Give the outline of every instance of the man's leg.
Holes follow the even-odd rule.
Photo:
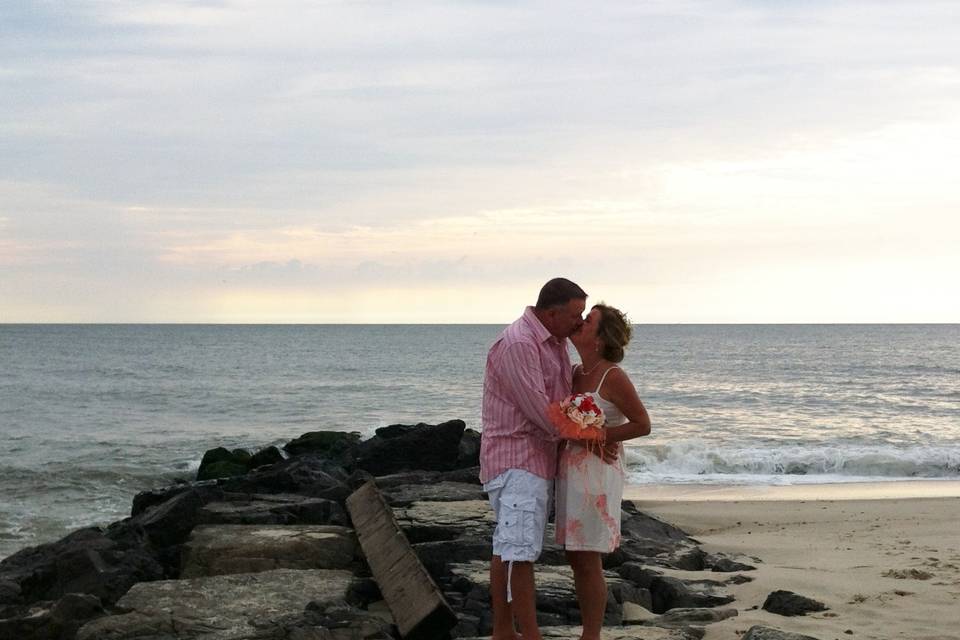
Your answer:
[[[534,575],[534,562],[513,561],[510,580],[512,596],[512,610],[519,627],[523,640],[541,640],[541,635],[537,622],[536,597]]]
[[[519,637],[514,628],[513,614],[511,605],[507,600],[507,573],[508,565],[501,560],[500,556],[494,555],[491,560],[490,573],[490,590],[493,621],[492,640],[517,640]]]

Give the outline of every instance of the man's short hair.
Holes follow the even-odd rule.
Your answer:
[[[536,309],[543,310],[565,305],[572,300],[577,299],[584,300],[588,297],[586,292],[579,286],[566,278],[558,277],[550,280],[541,289],[536,305]]]

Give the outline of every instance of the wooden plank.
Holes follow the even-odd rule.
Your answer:
[[[457,624],[457,617],[424,567],[396,522],[392,510],[380,493],[373,481],[369,481],[348,497],[346,503],[362,550],[402,636],[409,640],[436,640],[447,637],[448,631]]]

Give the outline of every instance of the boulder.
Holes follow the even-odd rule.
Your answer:
[[[345,466],[349,466],[353,459],[355,450],[360,441],[360,434],[356,432],[326,431],[315,431],[306,433],[284,445],[283,449],[292,456],[298,456],[308,454],[314,456],[331,460]]]
[[[741,640],[819,640],[813,637],[796,633],[788,632],[777,629],[758,625],[756,625],[749,628],[745,634],[741,637]]]
[[[618,566],[626,562],[638,562],[646,564],[653,564],[676,569],[695,571],[703,569],[706,555],[698,546],[697,542],[680,529],[642,512],[631,501],[623,501],[622,506],[621,532],[622,536],[621,547],[604,557],[604,566],[608,568]]]
[[[379,489],[383,491],[402,485],[424,486],[439,482],[449,482],[476,485],[482,492],[482,487],[479,478],[479,466],[465,468],[448,471],[427,471],[419,470],[405,471],[377,476],[375,481]]]
[[[738,610],[730,608],[725,609],[715,608],[674,608],[641,624],[670,628],[697,625],[701,626],[722,621],[729,618],[738,616]]]
[[[0,638],[22,640],[58,640],[62,638],[73,638],[80,627],[88,621],[106,614],[99,599],[93,595],[72,593],[65,595],[55,602],[37,603],[30,607],[25,607],[17,614],[0,618]]]
[[[465,429],[461,438],[458,449],[457,468],[467,468],[479,466],[479,460],[481,437],[480,433],[472,429]]]
[[[762,609],[784,616],[792,616],[805,615],[808,613],[829,610],[823,603],[818,601],[786,590],[778,590],[769,594],[762,606]]]
[[[227,494],[227,501],[209,503],[202,507],[198,515],[198,524],[259,524],[264,525],[329,524],[346,526],[349,522],[348,517],[343,507],[337,502],[321,498],[311,498],[290,494],[257,494],[248,496],[244,494]]]
[[[736,561],[722,554],[709,554],[704,559],[704,566],[714,572],[725,572],[730,573],[735,572],[756,570],[756,566]]]
[[[281,493],[296,494],[329,499],[342,502],[352,491],[346,482],[351,475],[344,467],[332,461],[310,455],[302,455],[252,471],[243,476],[221,480],[220,486],[225,492],[255,494],[274,494]]]
[[[417,501],[430,502],[444,502],[483,501],[486,497],[480,485],[446,481],[439,481],[425,484],[404,484],[390,487],[382,490],[385,499],[392,507],[408,506]]]
[[[487,501],[483,500],[452,502],[416,502],[407,507],[393,509],[395,519],[402,530],[412,544],[423,542],[476,538],[491,544],[493,531],[495,524],[493,513]]]
[[[359,444],[357,448],[355,463],[357,467],[365,470],[376,476],[385,475],[407,470],[418,469],[432,471],[449,471],[457,468],[460,455],[460,441],[465,429],[465,423],[461,420],[453,420],[437,425],[429,425],[422,423],[415,425],[393,425],[378,429],[375,436]]]
[[[324,603],[312,602],[307,605],[304,616],[305,628],[311,630],[322,630],[323,634],[317,640],[394,640],[392,617],[387,609],[385,613],[377,610],[366,611],[344,603]],[[291,634],[293,638],[299,637]]]
[[[29,603],[41,600],[54,601],[69,593],[93,594],[107,604],[113,603],[135,583],[163,577],[163,568],[153,556],[143,549],[123,546],[108,537],[98,528],[88,528],[76,531],[58,541],[23,549],[0,562],[0,580],[15,584],[20,591],[20,601]]]
[[[206,494],[192,489],[175,495],[159,505],[153,506],[126,522],[127,529],[131,527],[140,527],[146,534],[150,542],[157,547],[166,547],[182,543],[186,540],[190,532],[197,523],[200,510],[204,505]]]
[[[20,600],[21,590],[19,584],[10,580],[0,580],[0,606],[18,603]]]
[[[248,470],[248,463],[251,457],[250,453],[242,449],[238,449],[231,451],[223,447],[218,447],[205,452],[198,470],[196,480],[201,481],[227,477],[245,474]]]
[[[135,517],[149,508],[160,504],[179,494],[189,491],[194,491],[205,503],[215,500],[222,499],[223,493],[216,480],[197,482],[182,482],[161,488],[144,491],[136,494],[132,503],[131,516]]]
[[[299,628],[300,637],[305,638],[318,629],[310,629],[303,619],[303,613],[310,602],[319,607],[344,601],[349,592],[352,580],[350,572],[322,570],[277,570],[259,573],[227,575],[185,580],[149,582],[135,585],[117,604],[122,613],[99,618],[83,626],[77,634],[77,640],[94,640],[150,637],[167,639],[238,640],[242,638],[278,638],[267,631]],[[278,637],[294,637],[292,631]]]
[[[182,578],[244,573],[253,573],[278,569],[348,569],[355,563],[358,548],[356,538],[351,529],[333,526],[276,526],[221,525],[195,527],[184,548]]]
[[[281,462],[285,459],[280,450],[275,446],[269,446],[255,453],[250,459],[247,464],[248,468],[252,470],[260,467],[270,465]]]
[[[716,593],[714,587],[721,583],[708,583],[704,581],[686,581],[678,578],[666,576],[657,576],[651,581],[649,587],[652,598],[652,610],[656,613],[662,613],[675,608],[710,608],[733,602],[734,598],[728,594]]]

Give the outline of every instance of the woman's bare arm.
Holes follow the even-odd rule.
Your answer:
[[[605,382],[603,389],[608,400],[617,406],[629,421],[619,426],[611,426],[604,429],[607,443],[619,442],[647,435],[651,432],[651,424],[649,416],[628,374],[618,367],[610,371]]]

